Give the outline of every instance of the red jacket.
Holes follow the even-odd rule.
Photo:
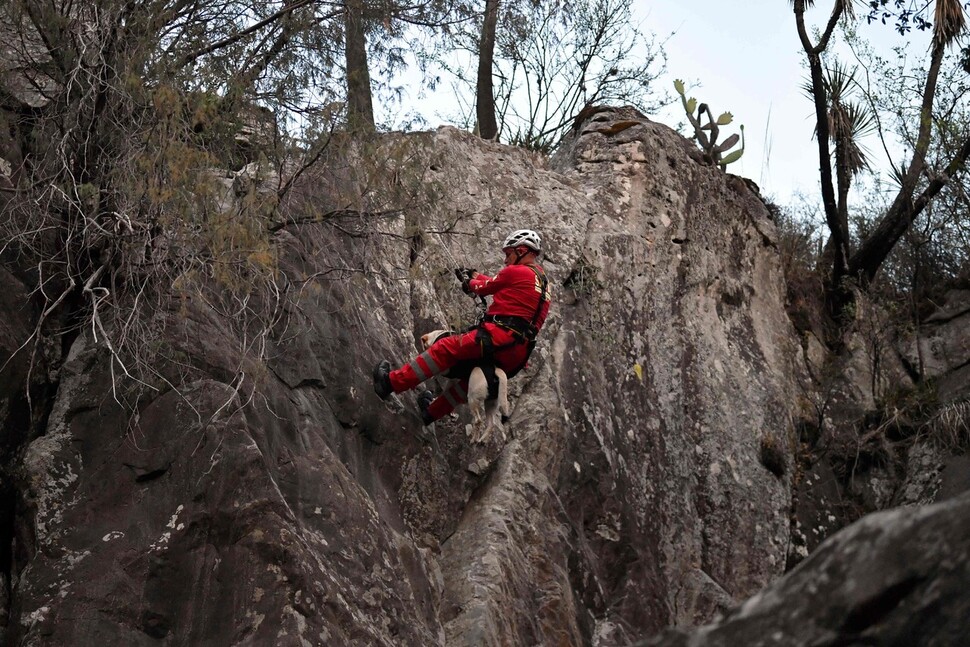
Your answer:
[[[493,295],[493,300],[487,311],[488,315],[508,315],[520,317],[531,323],[539,308],[539,314],[535,324],[537,330],[541,328],[548,314],[551,303],[551,294],[547,283],[544,302],[540,305],[539,301],[542,295],[542,287],[539,276],[545,276],[541,266],[509,265],[502,268],[494,278],[480,273],[469,281],[469,287],[475,294],[483,296]]]

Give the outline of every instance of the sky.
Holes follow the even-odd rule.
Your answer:
[[[764,194],[786,203],[795,191],[816,192],[818,172],[817,147],[812,137],[814,126],[812,105],[801,89],[806,77],[792,9],[786,0],[749,0],[729,4],[721,0],[661,0],[656,2],[634,1],[637,20],[661,39],[674,32],[666,41],[668,78],[661,81],[670,90],[675,77],[698,84],[687,94],[709,104],[715,115],[728,110],[734,115],[734,122],[726,128],[726,133],[736,132],[739,124],[745,125],[746,149],[741,159],[727,167],[730,172],[750,178],[760,186]],[[650,116],[673,127],[683,119],[683,109],[678,100],[668,113]],[[821,17],[827,17],[827,8],[820,2],[814,11]]]
[[[745,125],[746,148],[742,158],[728,167],[728,171],[756,181],[763,195],[782,205],[791,203],[795,194],[802,193],[814,199],[819,195],[817,145],[813,138],[814,110],[802,87],[808,77],[790,3],[786,0],[745,0],[736,3],[723,0],[633,0],[634,21],[646,32],[655,34],[667,53],[667,74],[658,81],[658,87],[675,97],[673,79],[683,79],[689,86],[688,96],[709,104],[714,116],[729,110],[734,116],[734,123],[722,129],[722,140]],[[432,98],[419,100],[431,128],[448,121],[443,115],[454,114],[453,101]],[[899,41],[891,26],[873,25],[862,33],[877,42],[883,52]],[[672,106],[649,118],[674,127],[686,120],[678,97]],[[820,0],[807,14],[809,26],[820,25],[830,16],[832,0]]]

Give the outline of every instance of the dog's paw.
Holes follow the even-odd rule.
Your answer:
[[[468,437],[471,444],[481,444],[483,432],[482,426],[472,423],[466,424],[466,434]]]
[[[470,410],[471,414],[472,422],[475,426],[480,427],[485,422],[485,418],[484,414],[482,410],[471,406]]]

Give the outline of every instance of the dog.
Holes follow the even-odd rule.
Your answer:
[[[511,414],[508,396],[507,374],[499,367],[475,365],[468,375],[467,403],[473,419],[473,443],[486,443],[495,429],[500,431],[504,440],[505,434],[502,421]],[[457,334],[449,330],[435,330],[421,336],[421,342],[425,350],[443,337]],[[497,395],[489,399],[489,387],[486,370],[494,369],[494,373],[497,384]],[[444,377],[451,377],[447,373]]]

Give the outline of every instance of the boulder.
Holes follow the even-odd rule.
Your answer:
[[[791,572],[739,606],[720,621],[692,630],[671,630],[637,645],[672,647],[733,647],[737,645],[795,647],[814,645],[905,645],[914,647],[964,644],[970,631],[970,598],[965,591],[970,572],[970,496],[965,495],[931,506],[899,508],[869,515],[826,540],[812,555]]]

